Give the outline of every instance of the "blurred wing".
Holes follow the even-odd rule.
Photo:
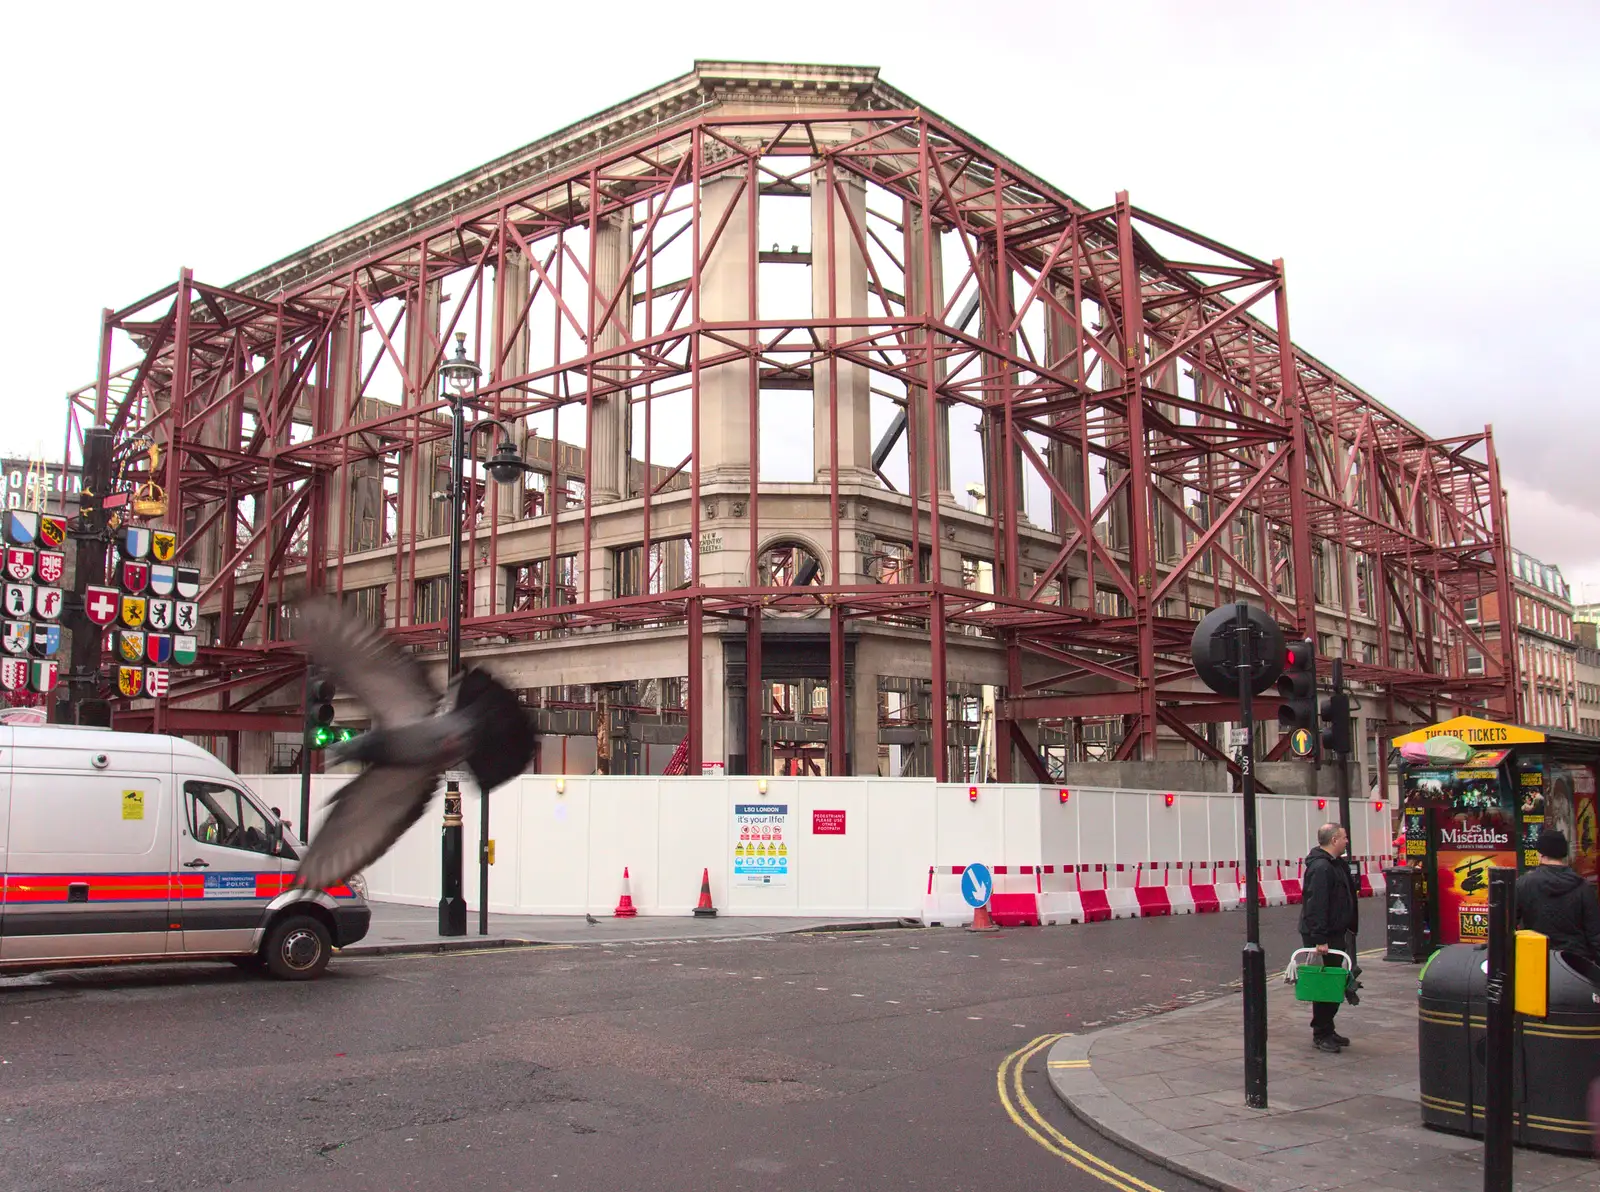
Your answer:
[[[297,871],[294,885],[320,890],[347,881],[349,877],[383,855],[423,814],[437,788],[438,772],[428,767],[373,767],[340,789]]]
[[[364,704],[376,726],[387,727],[416,723],[434,714],[439,696],[413,659],[396,648],[365,622],[345,615],[338,606],[326,601],[306,605],[300,622],[303,635],[314,661],[331,673],[337,686],[347,690]]]

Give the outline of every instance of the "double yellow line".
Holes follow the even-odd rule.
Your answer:
[[[1057,1042],[1063,1034],[1040,1036],[1006,1058],[998,1068],[997,1086],[1001,1104],[1014,1124],[1047,1151],[1071,1165],[1121,1192],[1161,1192],[1161,1190],[1116,1167],[1073,1142],[1047,1121],[1028,1097],[1023,1084],[1023,1074],[1028,1061]]]

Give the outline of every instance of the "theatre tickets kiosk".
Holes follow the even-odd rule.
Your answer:
[[[1572,844],[1571,866],[1593,883],[1600,877],[1600,833],[1597,829],[1597,767],[1600,763],[1600,739],[1551,729],[1530,728],[1462,716],[1392,739],[1396,748],[1446,736],[1456,737],[1475,750],[1466,761],[1403,762],[1402,787],[1406,863],[1417,871],[1413,894],[1424,904],[1429,944],[1436,946],[1487,939],[1488,869],[1495,866],[1522,869],[1539,864],[1534,842],[1545,827],[1559,828]]]

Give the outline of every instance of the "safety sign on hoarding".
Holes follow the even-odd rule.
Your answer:
[[[789,809],[787,804],[735,804],[734,826],[736,835],[733,860],[733,879],[736,884],[771,886],[787,884],[790,871],[789,826]]]

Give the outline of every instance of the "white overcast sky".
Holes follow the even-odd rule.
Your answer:
[[[1600,599],[1600,461],[1593,429],[1600,313],[1600,4],[1575,2],[1113,3],[704,3],[367,3],[32,4],[8,13],[6,68],[0,74],[8,276],[0,295],[0,352],[11,364],[0,450],[61,452],[65,391],[93,378],[99,312],[161,287],[185,265],[222,284],[461,171],[688,70],[696,57],[877,65],[889,82],[1085,202],[1099,206],[1126,188],[1136,203],[1262,257],[1287,259],[1294,339],[1428,431],[1444,437],[1493,423],[1511,496],[1513,539]]]

